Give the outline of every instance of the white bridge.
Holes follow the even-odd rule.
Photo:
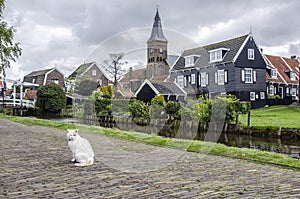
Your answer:
[[[0,97],[0,106],[10,107],[17,108],[33,108],[34,110],[35,106],[35,102],[30,100],[18,99],[10,99],[4,98],[4,102],[2,97]]]

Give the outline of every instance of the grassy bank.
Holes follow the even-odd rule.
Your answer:
[[[298,168],[300,169],[300,160],[292,158],[288,156],[282,154],[267,152],[251,149],[244,149],[232,147],[228,147],[222,144],[218,144],[200,141],[195,141],[179,139],[173,139],[161,137],[160,136],[141,133],[135,132],[129,132],[121,131],[117,129],[111,129],[94,126],[88,126],[61,122],[53,121],[31,118],[26,118],[0,115],[0,117],[6,119],[27,125],[37,125],[62,129],[67,129],[78,128],[82,131],[85,131],[91,133],[100,133],[107,136],[112,136],[118,138],[134,141],[163,146],[165,146],[183,149],[195,152],[206,153],[217,155],[228,156],[228,157],[244,159],[264,163],[278,164],[284,166],[288,166]]]
[[[270,107],[262,108],[251,110],[251,119],[250,126],[264,128],[262,127],[269,128],[279,127],[288,128],[299,128],[300,130],[299,116],[300,118],[300,108],[298,107],[286,106],[272,106]],[[242,114],[238,117],[243,126],[247,126],[247,114]]]

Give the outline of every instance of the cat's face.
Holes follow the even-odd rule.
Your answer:
[[[69,141],[73,141],[77,138],[78,134],[78,129],[73,130],[67,129],[67,140]]]

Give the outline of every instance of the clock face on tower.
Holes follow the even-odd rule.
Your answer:
[[[164,53],[163,52],[163,49],[161,47],[159,50],[160,54]]]
[[[151,47],[150,51],[151,55],[153,53],[153,49]]]

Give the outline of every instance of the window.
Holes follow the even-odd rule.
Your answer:
[[[196,80],[195,79],[195,74],[191,74],[191,84],[195,84]]]
[[[248,59],[250,60],[254,60],[254,49],[248,49]]]
[[[214,51],[210,52],[210,61],[213,62],[222,61],[222,51],[220,50],[216,50],[218,51]]]
[[[277,78],[277,69],[271,69],[271,78]]]
[[[253,69],[251,68],[245,68],[244,73],[244,79],[245,83],[253,83]]]
[[[250,101],[255,101],[255,92],[250,92]]]
[[[185,67],[195,66],[194,65],[194,60],[195,62],[194,57],[195,56],[186,56],[185,59]]]
[[[265,99],[265,93],[264,92],[260,92],[260,97],[261,99]]]
[[[184,86],[184,76],[178,76],[177,78],[177,82],[180,87],[183,88]]]
[[[59,84],[59,80],[57,79],[52,79],[52,82],[56,84]]]
[[[34,77],[32,80],[33,85],[34,84],[36,79]]]
[[[290,74],[290,79],[291,81],[295,81],[296,79],[296,73],[293,71],[291,71]]]
[[[286,93],[289,94],[289,88],[287,86],[286,91]]]
[[[218,70],[217,74],[218,72],[217,79],[218,77],[218,81],[217,81],[219,85],[221,85],[225,83],[225,77],[224,79],[225,74],[224,76],[224,70]]]
[[[296,91],[297,93],[296,88],[292,88],[291,90],[291,94],[292,96],[296,96]]]
[[[92,70],[92,76],[96,76],[96,70]]]
[[[205,87],[208,83],[208,74],[205,72],[204,72],[200,74],[200,83],[201,87]]]
[[[272,96],[274,96],[275,90],[274,91],[274,86],[272,85],[270,85],[269,91],[269,95]]]

